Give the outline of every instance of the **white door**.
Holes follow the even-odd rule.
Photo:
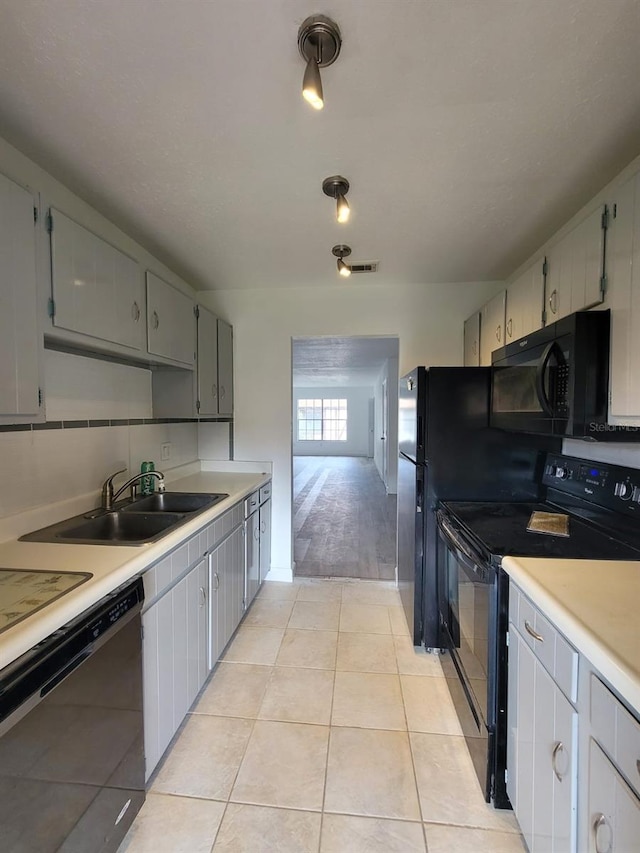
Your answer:
[[[386,490],[388,490],[388,440],[387,442],[389,420],[387,379],[385,378],[382,384],[382,432],[381,436],[382,446],[382,478]]]

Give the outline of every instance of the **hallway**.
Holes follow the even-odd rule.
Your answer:
[[[396,495],[386,495],[384,486],[372,459],[360,457],[295,456],[293,460],[294,490],[294,555],[296,576],[353,578],[383,580],[395,580],[396,554]]]

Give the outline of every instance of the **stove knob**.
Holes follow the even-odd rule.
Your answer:
[[[567,479],[569,473],[567,468],[562,466],[555,466],[554,476],[558,479],[562,480]]]
[[[620,482],[615,484],[614,492],[615,496],[619,497],[623,500],[628,500],[632,497],[633,491],[633,487],[630,483],[626,482]]]

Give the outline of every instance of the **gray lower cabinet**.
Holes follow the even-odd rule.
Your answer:
[[[633,853],[640,848],[640,802],[620,774],[595,741],[591,740],[589,759],[589,853]]]
[[[260,527],[259,504],[259,493],[256,491],[245,500],[244,540],[245,556],[245,603],[247,607],[251,604],[260,586]]]
[[[207,622],[208,617],[207,596],[208,573],[207,560],[203,557],[181,580],[167,591],[143,613],[143,683],[146,778],[152,773],[205,681],[208,673]]]
[[[242,617],[244,610],[244,544],[243,529],[240,522],[232,531],[223,542],[213,549],[209,555],[209,572],[211,596],[210,607],[209,667],[213,668],[233,634]]]
[[[271,500],[270,498],[260,505],[259,516],[260,522],[259,526],[260,530],[259,549],[259,568],[260,584],[264,581],[270,569],[271,553]],[[270,493],[270,484],[269,486],[269,495]]]

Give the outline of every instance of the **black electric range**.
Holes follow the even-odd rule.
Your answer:
[[[510,807],[505,785],[507,672],[508,578],[500,564],[505,556],[557,559],[640,560],[640,470],[549,453],[542,469],[539,502],[443,502],[438,507],[438,567],[441,640],[445,653],[441,661],[485,798],[499,807]],[[567,536],[534,532],[527,529],[533,512],[567,515]]]

